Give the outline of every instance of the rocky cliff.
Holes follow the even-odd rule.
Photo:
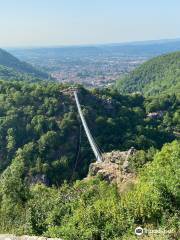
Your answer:
[[[108,153],[104,153],[103,156],[103,162],[100,163],[98,162],[93,163],[90,165],[88,177],[89,178],[97,176],[101,177],[104,180],[109,182],[110,183],[116,183],[118,187],[120,192],[123,192],[125,188],[126,189],[131,187],[135,182],[136,181],[136,177],[135,173],[131,172],[129,169],[129,162],[128,160],[130,156],[136,153],[136,149],[132,148],[128,151],[123,151],[125,152],[119,151],[113,151]]]

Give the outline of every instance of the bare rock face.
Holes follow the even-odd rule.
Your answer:
[[[59,238],[48,238],[44,237],[32,236],[25,236],[27,235],[21,236],[17,236],[6,234],[0,234],[0,240],[63,240]]]
[[[134,173],[130,172],[128,168],[129,164],[128,160],[129,156],[135,154],[136,150],[132,147],[130,150],[122,152],[120,151],[114,151],[107,153],[103,154],[103,162],[96,162],[91,164],[89,169],[89,173],[88,177],[92,177],[99,176],[104,180],[110,183],[116,183],[120,191],[120,192],[125,190],[124,189],[133,184],[134,184],[135,180],[136,177]]]
[[[89,176],[95,176],[99,175],[100,176],[105,180],[109,182],[117,181],[115,180],[119,177],[121,177],[121,172],[118,165],[119,164],[113,163],[101,162],[103,163],[93,163],[90,165],[89,172]]]
[[[114,151],[106,153],[103,154],[103,158],[104,162],[111,163],[109,162],[113,163],[122,164],[126,158],[128,153],[128,151],[120,152],[122,151]]]

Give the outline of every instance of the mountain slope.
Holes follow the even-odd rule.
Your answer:
[[[177,93],[180,89],[180,51],[160,56],[152,59],[143,64],[127,76],[119,80],[116,85],[118,89],[121,93],[127,93],[140,92],[146,95],[156,95],[162,93]]]
[[[28,74],[32,76],[32,77],[43,78],[48,78],[48,74],[39,70],[35,68],[29,64],[25,62],[23,62],[19,60],[15,57],[6,51],[1,49],[0,50],[0,76],[6,79],[6,75],[7,73],[7,77],[12,76],[17,76],[19,72],[19,74]]]
[[[7,67],[2,65],[0,65],[0,79],[2,79],[6,81],[19,81],[34,82],[38,82],[43,80],[44,78],[43,76],[43,78],[32,75],[33,74],[19,72],[15,70],[12,68]]]
[[[0,175],[16,156],[24,160],[29,178],[34,181],[41,176],[45,176],[49,184],[59,184],[66,180],[81,178],[86,175],[90,163],[94,158],[88,142],[80,123],[74,98],[64,85],[48,83],[42,84],[32,84],[0,81]],[[106,153],[116,149],[122,150],[126,150],[133,146],[137,149],[147,149],[151,147],[160,148],[163,143],[172,141],[175,137],[170,129],[170,125],[171,121],[173,129],[178,125],[173,120],[178,103],[178,99],[169,99],[169,106],[162,110],[169,112],[168,118],[169,120],[168,125],[161,119],[156,120],[146,119],[146,112],[144,108],[145,100],[142,96],[122,96],[116,92],[110,92],[109,89],[88,91],[83,88],[78,88],[78,95],[83,111],[89,127],[97,143]],[[178,118],[177,112],[175,121]],[[173,104],[174,108],[170,109]]]

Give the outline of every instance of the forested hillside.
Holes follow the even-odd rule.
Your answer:
[[[146,96],[171,93],[180,93],[180,52],[175,52],[169,54],[160,56],[148,61],[140,66],[127,76],[119,80],[116,85],[120,93],[127,93],[140,92],[146,95]]]
[[[90,162],[94,159],[80,122],[75,104],[74,97],[61,91],[67,87],[57,84],[32,84],[0,82],[0,157],[1,155],[0,168],[1,173],[15,159],[22,158],[26,167],[26,175],[32,181],[39,176],[44,176],[48,184],[54,184],[58,185],[65,180],[80,179],[86,176]],[[116,91],[104,90],[94,90],[90,92],[80,86],[78,94],[81,103],[84,107],[84,113],[90,128],[100,147],[105,151],[110,151],[115,149],[126,150],[133,146],[138,149],[142,149],[146,150],[151,147],[160,148],[166,142],[172,141],[176,137],[174,131],[178,132],[179,125],[178,110],[179,99],[175,96],[161,99],[159,105],[151,99],[145,100],[141,95],[125,96],[119,95]],[[147,116],[147,109],[164,110],[163,117],[156,119],[152,119]]]
[[[165,145],[161,151],[154,155],[149,163],[144,165],[137,177],[137,183],[120,195],[117,189],[116,185],[106,183],[99,178],[81,181],[78,181],[72,185],[65,183],[58,189],[54,187],[50,188],[44,185],[35,185],[29,186],[25,178],[26,174],[25,162],[22,156],[16,157],[13,162],[1,176],[0,195],[0,231],[19,234],[40,235],[51,237],[59,237],[65,240],[94,240],[99,239],[110,240],[115,240],[119,239],[126,240],[136,240],[137,238],[134,233],[136,227],[141,226],[149,231],[143,234],[143,239],[165,240],[170,239],[175,240],[179,239],[179,215],[180,202],[179,179],[180,175],[178,169],[180,162],[180,142],[174,141],[173,143]],[[160,231],[160,234],[150,232],[156,231]]]
[[[1,49],[0,50],[0,79],[11,80],[31,80],[40,78],[43,79],[48,79],[48,74],[33,67],[29,64],[25,62],[22,62],[12,55],[5,51]]]
[[[18,81],[35,82],[39,82],[43,80],[47,80],[46,79],[39,77],[36,76],[28,73],[24,73],[20,72],[17,71],[12,68],[11,68],[4,66],[0,65],[0,80],[11,81]]]
[[[0,233],[8,233],[38,235],[63,238],[65,240],[87,239],[91,240],[102,239],[107,240],[112,239],[135,239],[134,234],[135,227],[140,225],[149,229],[160,228],[173,229],[172,239],[178,239],[179,195],[178,181],[179,177],[178,168],[180,157],[178,141],[165,145],[162,150],[158,150],[167,142],[171,142],[177,138],[180,131],[179,104],[179,98],[175,95],[169,95],[158,98],[144,98],[141,94],[127,95],[120,95],[117,91],[109,89],[94,89],[89,91],[77,85],[79,99],[81,103],[86,120],[98,144],[105,152],[115,150],[127,150],[133,146],[138,150],[136,157],[130,159],[130,171],[136,175],[136,181],[131,187],[124,189],[124,193],[120,195],[116,185],[105,182],[97,176],[97,178],[83,180],[87,175],[90,163],[94,161],[94,157],[88,143],[78,115],[73,94],[69,90],[69,86],[52,83],[29,83],[0,81],[0,220]],[[152,110],[158,115],[151,115]]]

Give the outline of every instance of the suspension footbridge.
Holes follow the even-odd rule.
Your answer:
[[[82,111],[80,103],[78,97],[77,91],[76,90],[72,93],[74,93],[74,95],[76,103],[78,110],[79,115],[83,126],[87,137],[90,145],[94,154],[96,158],[97,163],[98,162],[102,162],[103,158],[102,159],[102,155],[95,141],[95,140],[92,135],[89,129],[86,121]]]

